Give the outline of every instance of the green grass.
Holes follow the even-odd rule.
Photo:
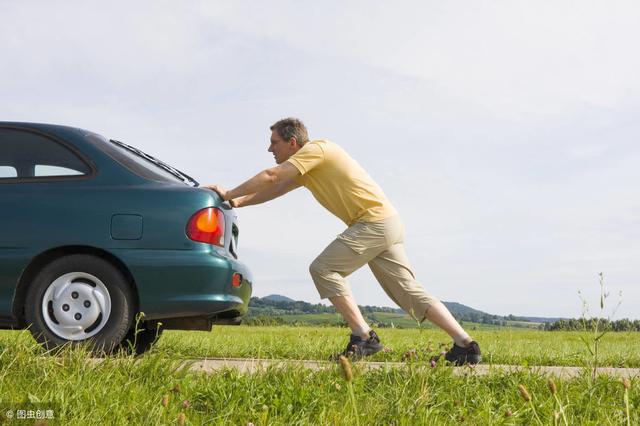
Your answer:
[[[336,327],[302,327],[214,326],[213,332],[181,331],[165,331],[156,349],[171,358],[198,358],[202,357],[233,358],[266,358],[326,360],[332,353],[342,351],[348,339],[349,329]],[[592,334],[577,332],[549,332],[516,328],[500,328],[474,331],[472,336],[480,343],[485,362],[494,364],[582,366],[590,358],[580,337],[592,338]],[[382,341],[392,351],[373,355],[372,361],[400,361],[405,352],[415,349],[419,359],[427,361],[433,355],[450,346],[450,340],[443,331],[431,329],[376,329]],[[617,367],[640,367],[640,332],[620,332],[606,334],[601,341],[599,365]],[[0,331],[0,346],[6,346],[6,342],[18,340],[25,344],[32,340],[28,332]]]
[[[166,331],[157,348],[168,356],[189,358],[196,357],[246,357],[325,360],[333,353],[343,349],[348,339],[349,332],[347,328],[327,327],[249,327],[215,326],[212,332],[188,332]],[[549,332],[519,329],[502,329],[473,331],[473,337],[480,343],[485,361],[496,364],[529,365],[547,365],[578,366],[583,365],[587,353],[580,336],[590,337],[586,333],[570,332]],[[405,352],[414,349],[423,360],[428,360],[433,355],[450,346],[450,339],[441,331],[433,329],[377,329],[384,344],[393,351],[386,353],[378,353],[370,359],[377,361],[400,361]],[[640,367],[640,333],[609,333],[603,338],[600,359],[602,365],[618,367]]]
[[[179,368],[182,358],[208,356],[325,359],[328,354],[342,348],[348,334],[347,329],[296,327],[241,327],[214,327],[213,332],[166,332],[157,348],[142,358],[112,357],[99,364],[87,364],[88,354],[79,349],[65,351],[57,356],[45,355],[26,332],[0,332],[0,390],[4,409],[10,406],[16,409],[27,401],[53,404],[57,420],[48,424],[94,425],[113,424],[176,424],[180,412],[186,416],[186,424],[286,425],[291,424],[356,424],[356,415],[361,425],[380,424],[412,425],[417,424],[537,424],[531,407],[519,394],[517,385],[523,384],[533,397],[533,408],[545,424],[554,424],[553,412],[558,411],[557,404],[547,387],[547,378],[530,370],[509,374],[497,371],[487,376],[454,376],[451,369],[440,365],[435,368],[420,368],[428,365],[420,360],[399,367],[365,372],[355,363],[353,385],[357,414],[351,408],[347,386],[338,366],[319,371],[292,366],[266,369],[256,374],[242,374],[230,369],[211,374],[191,373]],[[522,365],[537,359],[561,365],[584,365],[578,333],[552,333],[516,329],[475,333],[489,361]],[[569,424],[592,425],[625,424],[624,388],[619,380],[603,376],[591,382],[587,368],[578,379],[556,379],[558,394]],[[402,330],[380,329],[383,341],[394,348],[394,352],[381,355],[377,359],[399,360],[403,350],[425,348],[431,339],[434,352],[448,338],[434,330]],[[639,347],[637,333],[610,333],[603,338],[602,357],[610,365],[640,365],[638,356],[628,348]],[[629,394],[631,424],[640,424],[640,380],[632,379]],[[161,404],[164,394],[169,396],[166,408]]]

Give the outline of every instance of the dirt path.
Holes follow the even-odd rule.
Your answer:
[[[251,373],[265,369],[271,366],[302,366],[314,370],[324,369],[333,367],[335,363],[327,361],[293,360],[251,359],[196,359],[188,361],[189,371],[211,373],[224,368],[236,368],[242,372]],[[532,366],[528,367],[507,365],[489,365],[481,364],[474,367],[454,367],[454,374],[466,374],[470,373],[484,375],[494,371],[500,371],[515,372],[528,370],[542,374],[566,378],[578,377],[583,372],[583,367],[555,366]],[[620,368],[604,367],[597,370],[598,374],[604,374],[616,377],[640,378],[640,368]],[[407,365],[406,363],[394,362],[358,362],[357,365],[367,370],[383,368],[400,368]],[[421,368],[431,368],[422,364]]]

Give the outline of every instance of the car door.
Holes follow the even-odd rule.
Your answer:
[[[30,261],[46,247],[53,234],[58,238],[61,234],[60,223],[51,220],[50,212],[63,209],[65,191],[73,191],[73,183],[89,179],[95,172],[93,166],[70,144],[32,129],[0,125],[0,322],[11,322],[11,305],[18,279]]]

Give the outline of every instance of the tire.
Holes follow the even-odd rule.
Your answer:
[[[135,325],[131,328],[124,338],[121,344],[121,349],[127,353],[137,355],[142,355],[153,347],[158,341],[164,330],[158,323],[143,322],[137,325],[137,331]]]
[[[46,266],[39,272],[27,291],[25,306],[25,318],[35,339],[47,349],[55,349],[66,344],[87,344],[94,353],[111,353],[122,341],[131,326],[134,315],[134,298],[128,282],[121,272],[109,262],[91,255],[77,254],[57,259]]]

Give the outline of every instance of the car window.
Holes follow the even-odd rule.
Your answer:
[[[8,166],[0,166],[0,178],[13,178],[17,177],[17,171],[14,167]]]
[[[39,165],[35,165],[35,177],[52,176],[68,176],[79,175],[83,174],[80,171],[64,167],[57,166]]]
[[[162,182],[179,182],[184,183],[184,181],[150,161],[139,155],[108,140],[99,134],[87,134],[88,139],[90,140],[98,147],[119,163],[137,175],[147,179]]]
[[[91,168],[77,155],[64,145],[45,136],[32,132],[14,129],[0,129],[0,179],[24,179],[50,177],[80,176],[91,173]]]

